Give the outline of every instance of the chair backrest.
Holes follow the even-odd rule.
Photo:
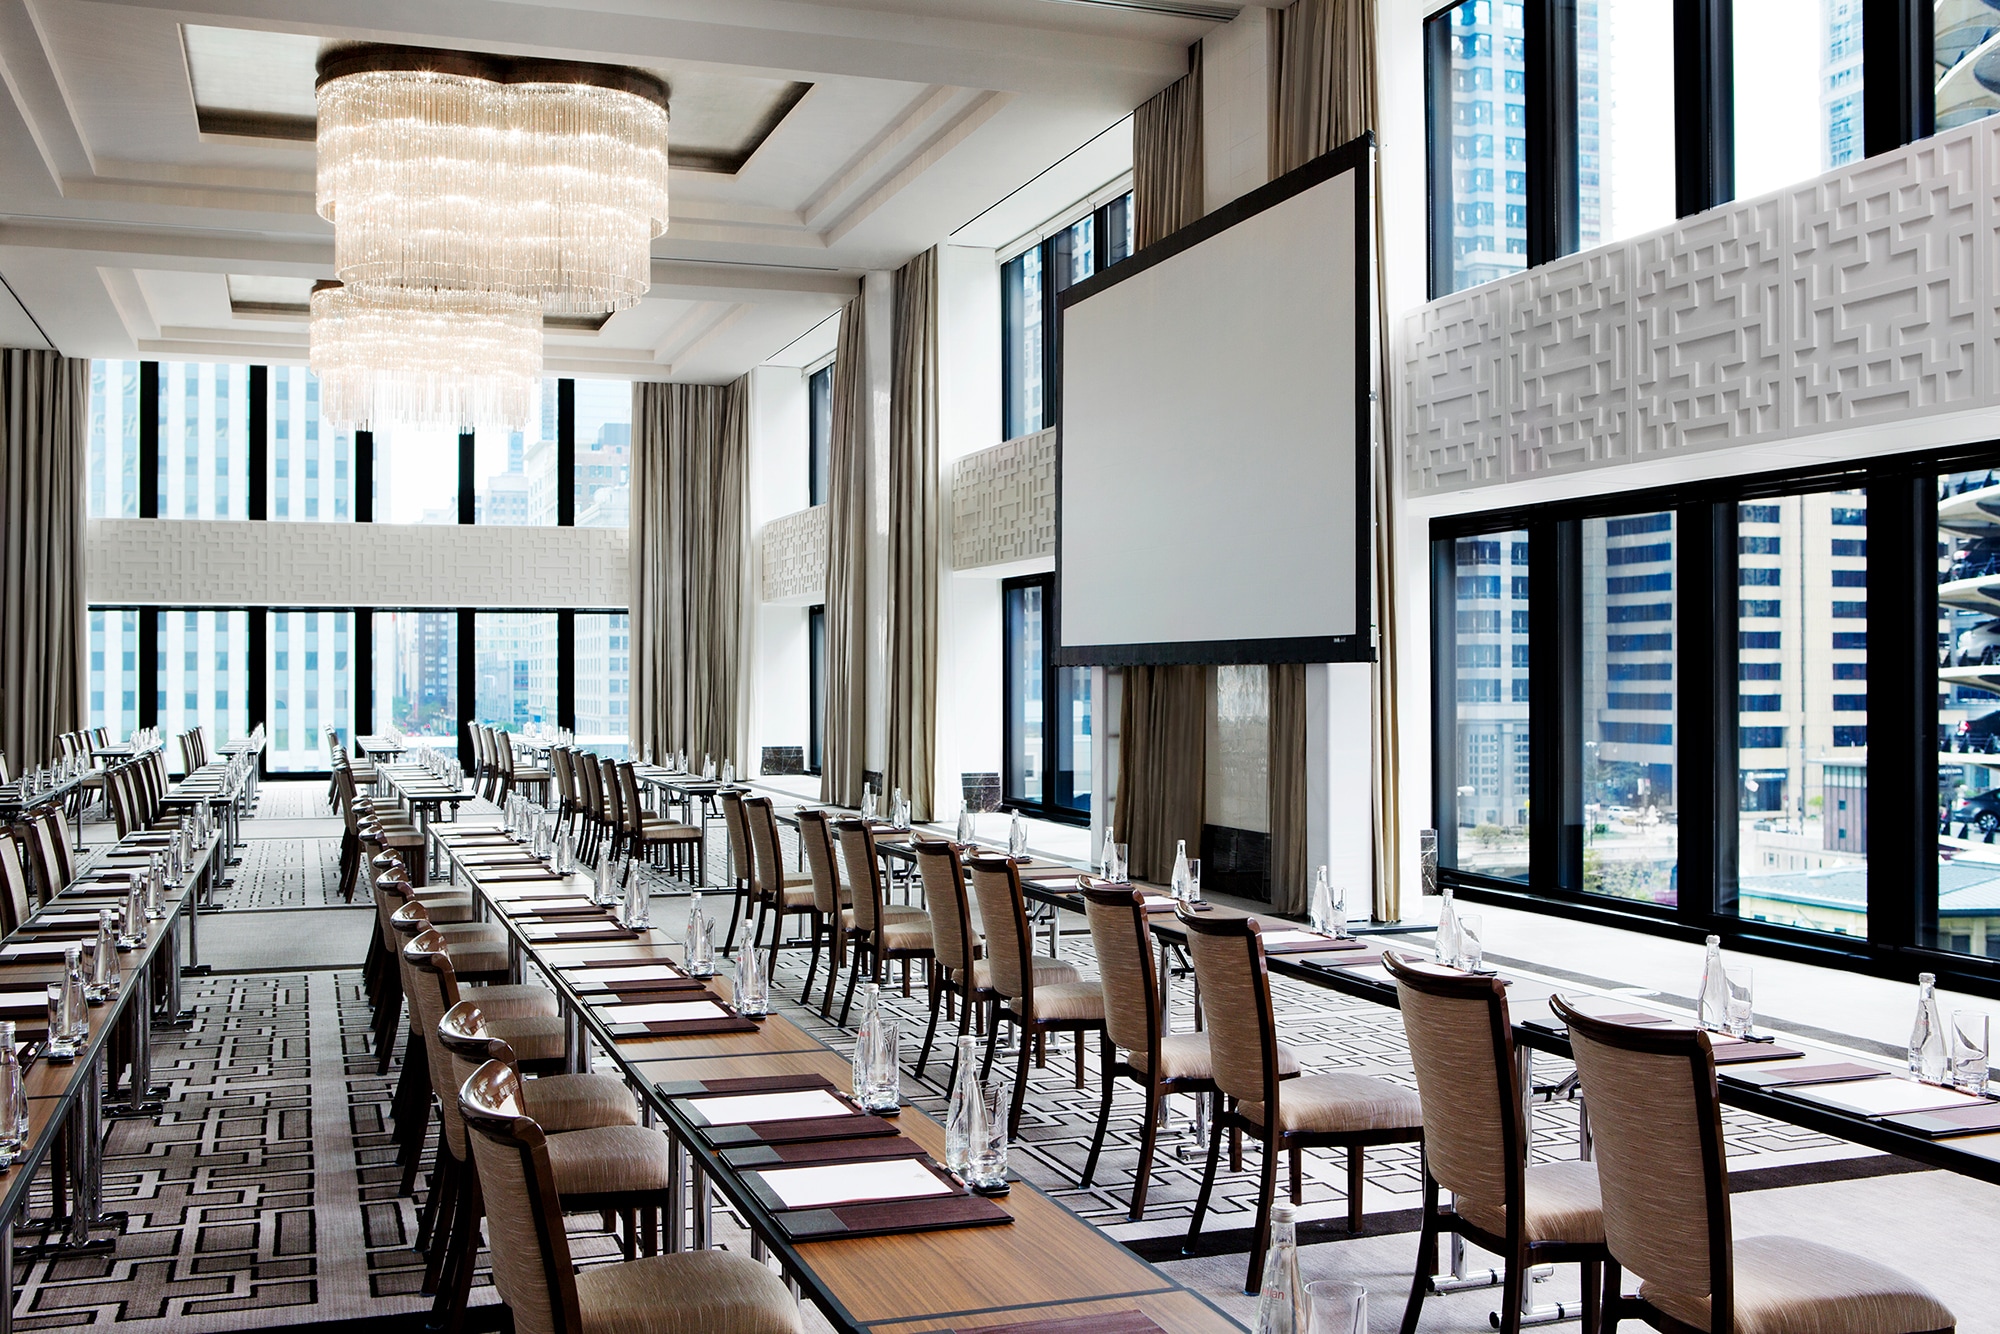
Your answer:
[[[1003,997],[1023,1001],[1026,1009],[1032,1010],[1033,988],[1032,943],[1017,866],[1008,857],[978,856],[970,862],[971,887],[979,905],[994,989]]]
[[[580,787],[579,796],[583,809],[590,818],[601,822],[604,817],[603,788],[600,761],[594,752],[585,750],[577,753],[578,777]]]
[[[612,828],[622,831],[626,829],[625,805],[621,790],[616,761],[606,760],[599,763],[603,781],[604,818]]]
[[[1551,1006],[1566,1025],[1589,1114],[1602,1201],[1604,1231],[1611,1254],[1629,1273],[1696,1303],[1709,1299],[1713,1329],[1734,1329],[1731,1217],[1721,1121],[1711,1043],[1705,1031],[1675,1027],[1614,1025],[1579,1013],[1558,997]]]
[[[639,835],[644,828],[645,812],[637,779],[635,766],[628,761],[614,763],[621,795],[625,829],[629,834]]]
[[[572,1260],[543,1132],[523,1111],[518,1073],[501,1061],[487,1061],[459,1087],[457,1101],[465,1125],[485,1207],[494,1286],[510,1310],[516,1334],[576,1334],[581,1325]]]
[[[0,932],[10,933],[16,930],[32,911],[27,872],[22,860],[20,846],[11,830],[0,825]]]
[[[135,826],[132,816],[130,789],[131,779],[127,769],[122,768],[109,771],[105,777],[106,800],[112,814],[117,834],[121,840],[128,836]]]
[[[1524,1127],[1521,1115],[1522,1099],[1504,983],[1497,978],[1476,976],[1389,951],[1383,962],[1394,977],[1422,1105],[1426,1167],[1440,1186],[1455,1193],[1459,1212],[1475,1225],[1503,1235],[1509,1219],[1519,1217],[1523,1199]]]
[[[60,808],[52,807],[29,816],[29,827],[33,841],[36,868],[44,901],[67,887],[75,877],[67,834]]]
[[[1098,963],[1108,1035],[1117,1046],[1147,1056],[1147,1071],[1157,1072],[1161,1022],[1159,994],[1143,892],[1126,885],[1087,888],[1084,892],[1086,914]]]
[[[495,761],[501,773],[511,778],[515,771],[514,749],[511,733],[504,729],[493,729],[490,736]]]
[[[99,748],[107,747],[109,743],[108,729],[102,725],[91,730],[90,734],[94,745]]]
[[[880,931],[882,913],[882,886],[873,828],[869,822],[861,819],[842,819],[835,826],[844,863],[856,930],[873,935]]]
[[[748,797],[743,800],[742,807],[751,849],[750,882],[753,896],[770,906],[781,903],[785,878],[782,845],[771,799],[767,797]]]
[[[199,765],[205,765],[209,758],[205,725],[198,725],[191,729],[189,734],[191,739],[195,757]]]
[[[4,751],[0,751],[0,784],[12,783],[13,779],[10,766]]]
[[[183,772],[192,773],[201,766],[198,756],[198,743],[194,733],[190,731],[177,735],[176,742]]]
[[[457,1113],[455,1094],[460,1080],[455,1078],[450,1053],[443,1045],[438,1030],[444,1013],[460,1001],[458,988],[442,935],[434,929],[426,929],[405,943],[402,950],[405,986],[415,1031],[421,1034],[427,1053],[433,1092],[438,1097],[446,1144],[453,1156],[462,1162],[467,1152],[464,1125]]]
[[[824,812],[816,809],[801,809],[798,814],[801,846],[813,886],[817,911],[837,921],[841,902],[838,865],[830,822]]]
[[[1177,915],[1186,928],[1189,953],[1202,996],[1215,1081],[1222,1092],[1240,1102],[1267,1104],[1266,1124],[1274,1124],[1279,1084],[1275,1029],[1266,963],[1258,924],[1248,917],[1224,915],[1221,910],[1199,913],[1177,907]]]
[[[754,858],[747,819],[743,806],[744,794],[740,789],[724,788],[719,794],[728,834],[732,872],[738,885],[754,887]]]
[[[565,812],[574,804],[575,787],[571,766],[571,753],[567,747],[557,746],[550,749],[550,768],[557,795]]]
[[[945,841],[921,840],[913,845],[931,923],[933,944],[938,964],[957,973],[969,970],[975,956],[974,943],[963,870],[956,845]]]

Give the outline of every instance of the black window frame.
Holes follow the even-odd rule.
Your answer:
[[[824,504],[829,500],[833,364],[829,362],[807,376],[807,464],[808,486],[807,503],[809,507]]]
[[[1055,822],[1084,826],[1091,821],[1090,807],[1074,805],[1073,781],[1065,804],[1057,790],[1057,775],[1061,771],[1054,753],[1061,714],[1060,673],[1066,670],[1084,671],[1089,669],[1063,667],[1057,662],[1053,631],[1055,623],[1055,575],[1050,572],[1008,578],[1001,581],[1001,619],[1003,754],[1000,776],[1001,809]],[[1031,800],[1009,790],[1008,758],[1015,753],[1015,655],[1013,651],[1011,623],[1007,610],[1009,595],[1032,588],[1041,590],[1044,633],[1041,641],[1042,719],[1042,798]],[[1095,698],[1092,702],[1092,741],[1098,736]],[[1092,744],[1093,790],[1098,752]]]
[[[1052,428],[1056,419],[1056,407],[1050,389],[1056,382],[1060,352],[1055,332],[1058,326],[1058,297],[1073,281],[1071,238],[1075,227],[1089,219],[1092,223],[1092,274],[1099,273],[1133,254],[1122,247],[1134,195],[1129,190],[1063,225],[1032,246],[1014,254],[1000,265],[1002,284],[1001,316],[1003,440],[1011,440]],[[1040,366],[1044,391],[1040,422],[1032,428],[1017,420],[1012,389],[1019,370],[1016,365],[1016,322],[1022,316],[1007,296],[1006,271],[1030,252],[1039,253],[1042,277],[1039,306],[1042,334]]]
[[[808,742],[805,758],[805,773],[818,776],[823,771],[826,701],[825,665],[826,605],[822,603],[807,607],[808,699]]]
[[[1456,515],[1431,520],[1433,793],[1431,821],[1443,840],[1454,811],[1448,751],[1454,716],[1455,613],[1450,544],[1459,538],[1525,527],[1537,556],[1529,571],[1536,665],[1529,729],[1536,788],[1530,823],[1530,873],[1524,884],[1440,865],[1439,878],[1463,898],[1618,926],[1688,942],[1719,934],[1731,948],[1908,981],[1928,970],[1954,988],[2000,998],[2000,963],[1949,951],[1937,925],[1937,477],[2000,467],[2000,440],[1952,448]],[[1869,789],[1867,935],[1846,937],[1736,917],[1737,742],[1738,506],[1786,496],[1842,489],[1865,490],[1868,500],[1866,671]],[[1679,534],[1674,671],[1678,689],[1679,851],[1676,907],[1615,900],[1581,892],[1574,834],[1562,828],[1563,794],[1582,740],[1578,559],[1568,558],[1584,519],[1672,509]]]

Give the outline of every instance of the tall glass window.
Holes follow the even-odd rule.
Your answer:
[[[1435,244],[1449,265],[1442,295],[1521,271],[1527,262],[1526,200],[1525,53],[1522,4],[1494,0],[1467,0],[1430,19],[1427,27],[1432,107],[1432,187],[1437,196]]]
[[[553,612],[479,612],[475,616],[475,720],[517,733],[537,724],[554,728],[557,716],[557,614]]]
[[[1754,197],[1815,176],[1862,157],[1862,63],[1861,0],[1758,0],[1733,8],[1734,51],[1735,191],[1738,198]]]
[[[422,429],[396,426],[374,432],[374,521],[403,524],[456,524],[459,520],[459,435],[453,430],[437,428]]]
[[[89,450],[87,466],[87,512],[89,517],[136,517],[139,513],[140,489],[140,362],[96,359],[91,364],[89,411]]]
[[[351,744],[352,613],[347,611],[303,610],[275,610],[266,613],[267,768],[274,772],[325,770],[330,762],[325,740],[325,728],[335,728],[344,744]]]
[[[139,612],[134,609],[92,607],[88,613],[88,725],[92,728],[103,727],[114,741],[126,738],[138,725],[139,658]]]
[[[302,366],[271,366],[268,372],[267,403],[267,517],[274,521],[351,521],[353,517],[354,453],[352,428],[321,419],[319,381]]]
[[[1960,0],[1941,0],[1933,6],[1934,18],[1935,127],[1939,132],[2000,112],[2000,90],[1994,89],[1991,71],[1981,66],[1992,61],[1993,51],[1986,44],[2000,33],[2000,13],[1987,4]]]
[[[1092,707],[1090,670],[1055,666],[1046,616],[1053,580],[1044,574],[1003,584],[1003,640],[1005,700],[1003,798],[1008,804],[1038,807],[1048,813],[1080,813],[1089,811],[1092,788]]]
[[[1458,539],[1453,548],[1455,679],[1452,690],[1455,725],[1453,790],[1455,822],[1453,845],[1440,847],[1440,864],[1497,877],[1526,881],[1529,871],[1528,817],[1530,768],[1529,609],[1530,541],[1526,530],[1512,530]]]
[[[212,755],[222,744],[248,735],[248,613],[244,611],[171,610],[152,613],[158,618],[157,722],[167,739],[198,726],[207,728],[208,749]]]
[[[1043,268],[1041,247],[1034,247],[1009,261],[1002,269],[1004,392],[1004,437],[1011,439],[1043,430],[1045,425],[1043,391]]]
[[[160,427],[159,490],[161,518],[238,519],[247,518],[248,410],[248,366],[169,362],[160,364],[161,393],[158,407]]]
[[[1128,192],[1107,204],[1101,212],[1105,259],[1107,265],[1116,263],[1130,256],[1135,248],[1135,213],[1132,194]]]
[[[558,518],[557,381],[543,378],[532,387],[529,424],[525,430],[512,431],[481,429],[475,433],[473,488],[475,522],[489,525],[554,526]]]
[[[1581,759],[1584,843],[1583,888],[1589,892],[1665,905],[1675,904],[1678,832],[1675,659],[1675,524],[1670,511],[1586,520],[1582,525],[1583,753]]]
[[[578,745],[623,759],[629,755],[631,642],[629,613],[578,613],[575,617],[575,729]]]
[[[377,728],[396,727],[414,742],[450,754],[456,751],[458,736],[457,660],[457,613],[448,609],[375,612],[372,630],[372,683],[373,717]]]
[[[1581,250],[1666,226],[1676,218],[1674,47],[1673,5],[1663,0],[1576,0],[1578,220]]]
[[[1842,491],[1792,496],[1738,505],[1738,915],[1756,920],[1865,938],[1867,927],[1867,498],[1864,491]]]
[[[575,524],[581,527],[626,527],[629,523],[630,499],[633,388],[629,382],[580,379],[575,381]]]
[[[830,479],[830,456],[832,425],[832,364],[813,372],[808,378],[808,505],[827,504]]]
[[[1925,927],[1932,944],[1961,954],[2000,959],[2000,911],[1993,910],[1992,888],[2000,879],[2000,621],[1984,591],[2000,586],[2000,521],[1994,518],[2000,499],[2000,472],[1981,470],[1938,477],[1937,598],[1939,657],[1937,704],[1939,811],[1937,914]]]
[[[807,771],[816,774],[822,772],[826,705],[825,659],[826,655],[826,609],[823,603],[808,608],[809,735],[807,753]]]

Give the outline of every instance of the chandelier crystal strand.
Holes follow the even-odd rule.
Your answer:
[[[541,308],[533,299],[505,294],[422,288],[359,291],[323,283],[311,295],[309,366],[320,382],[322,414],[330,421],[363,429],[390,424],[449,428],[464,432],[484,427],[518,430],[528,425],[532,392],[542,361]]]

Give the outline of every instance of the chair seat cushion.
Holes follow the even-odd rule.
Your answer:
[[[434,926],[466,924],[474,921],[474,908],[469,895],[463,893],[443,892],[433,894],[420,890],[409,896],[424,905]]]
[[[1523,1222],[1524,1239],[1530,1242],[1562,1242],[1582,1244],[1602,1244],[1605,1238],[1596,1165],[1582,1160],[1563,1160],[1526,1166],[1524,1185],[1526,1206]],[[1506,1235],[1505,1203],[1499,1199],[1489,1200],[1461,1192],[1454,1196],[1455,1211],[1476,1226],[1498,1235]]]
[[[553,1017],[559,1014],[559,1004],[555,994],[546,987],[535,983],[483,985],[461,988],[460,999],[476,1004],[485,1020],[523,1018],[534,1016]]]
[[[1739,1239],[1734,1244],[1735,1334],[1912,1334],[1955,1327],[1956,1316],[1922,1285],[1866,1257],[1806,1240],[1781,1235]],[[1708,1329],[1711,1305],[1706,1294],[1693,1296],[1661,1284],[1643,1282],[1639,1294],[1672,1317]]]
[[[1387,1081],[1367,1076],[1335,1072],[1303,1076],[1283,1084],[1278,1126],[1282,1132],[1331,1133],[1401,1130],[1417,1131],[1421,1126],[1421,1106],[1418,1093]],[[1241,1103],[1238,1110],[1253,1123],[1262,1125],[1265,1112],[1261,1103]]]
[[[1048,985],[1037,984],[1034,989],[1035,1018],[1045,1021],[1101,1021],[1105,1015],[1101,987],[1095,982],[1062,982]]]
[[[885,912],[881,929],[882,944],[885,949],[895,951],[930,952],[933,946],[930,918],[927,912],[920,910],[901,909]]]
[[[672,821],[648,818],[642,822],[643,837],[650,841],[699,841],[702,837],[701,831],[694,826]]]
[[[558,1194],[566,1201],[575,1196],[620,1194],[629,1192],[662,1191],[668,1188],[671,1144],[665,1132],[657,1128],[634,1125],[613,1125],[549,1135],[547,1144],[551,1169]]]
[[[541,1015],[524,1015],[515,1017],[488,1019],[483,1026],[490,1037],[506,1041],[512,1049],[518,1062],[529,1063],[560,1061],[565,1057],[567,1050],[566,1024],[560,1017]]]
[[[505,941],[491,941],[475,939],[461,943],[447,942],[447,954],[460,981],[472,978],[507,973],[511,964],[510,951]]]
[[[793,886],[789,881],[783,892],[783,908],[788,911],[812,909],[816,907],[816,896],[809,883],[803,888]]]
[[[609,1126],[636,1125],[639,1121],[638,1105],[631,1091],[619,1077],[606,1074],[564,1074],[524,1080],[521,1086],[525,1113],[548,1134]]]
[[[457,965],[457,954],[462,948],[499,947],[504,952],[506,942],[505,929],[494,922],[448,922],[440,924],[433,919],[433,927],[445,940],[447,951],[454,959],[454,965],[461,973],[467,970]]]
[[[1161,1042],[1161,1079],[1213,1080],[1213,1072],[1208,1036],[1205,1032],[1163,1035]],[[1289,1079],[1298,1075],[1301,1067],[1296,1052],[1286,1044],[1278,1044],[1279,1077]],[[1136,1050],[1131,1053],[1131,1064],[1140,1071],[1147,1072],[1148,1059],[1146,1051]]]
[[[765,1334],[796,1334],[801,1329],[797,1309],[783,1281],[766,1267],[743,1256],[716,1250],[697,1250],[587,1268],[577,1272],[575,1283],[583,1334]]]
[[[1080,981],[1078,968],[1066,961],[1047,956],[1036,955],[1032,960],[1033,977],[1037,987]],[[982,958],[974,961],[972,969],[973,985],[976,990],[992,990],[991,960]]]

